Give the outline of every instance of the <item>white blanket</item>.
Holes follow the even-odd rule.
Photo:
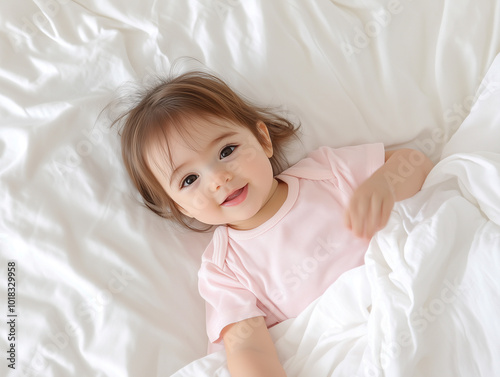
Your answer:
[[[483,81],[474,109],[445,150],[449,155],[434,167],[420,192],[412,198],[396,204],[387,227],[373,238],[366,255],[366,264],[343,275],[317,300],[297,318],[286,321],[270,329],[281,360],[289,377],[330,376],[356,377],[381,376],[395,377],[426,376],[497,376],[500,369],[500,323],[497,318],[500,305],[500,179],[500,123],[498,115],[500,111],[500,55]],[[192,363],[172,376],[229,376],[225,362],[225,352],[221,351]],[[477,134],[476,152],[452,153],[469,146],[471,129]]]

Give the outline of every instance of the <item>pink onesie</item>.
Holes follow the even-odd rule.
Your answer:
[[[363,264],[368,241],[354,236],[345,226],[343,220],[344,211],[354,189],[376,171],[385,161],[384,144],[370,144],[336,149],[321,147],[275,178],[288,184],[288,194],[284,204],[273,217],[256,228],[245,231],[239,231],[223,225],[216,229],[212,240],[203,254],[199,277],[199,292],[206,301],[207,332],[210,342],[221,344],[220,332],[229,324],[257,316],[264,316],[268,328],[286,319],[295,317],[326,290],[343,272]],[[210,351],[217,349],[212,346]]]

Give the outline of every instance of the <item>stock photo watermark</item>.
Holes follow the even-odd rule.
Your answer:
[[[426,160],[425,155],[413,149],[409,154],[407,158],[400,156],[398,157],[398,161],[397,172],[391,172],[389,171],[384,173],[384,177],[390,187],[394,189],[395,186],[400,183],[404,183],[407,179],[417,172],[416,168],[424,164]]]
[[[486,100],[493,94],[500,89],[500,82],[486,78],[480,82],[479,86],[475,94],[466,96],[460,102],[452,104],[443,114],[445,125],[450,128],[452,132],[457,130],[464,120],[473,110],[476,105],[482,101]]]
[[[386,28],[390,25],[394,17],[402,13],[405,9],[405,8],[402,2],[398,0],[389,0],[385,7],[382,7],[372,13],[372,19],[364,23],[363,27],[354,27],[354,37],[348,42],[344,42],[341,44],[341,48],[345,56],[348,57],[359,54],[363,50],[369,46],[382,32]],[[404,3],[409,3],[413,0],[405,0]]]
[[[20,45],[28,40],[37,36],[41,33],[44,33],[44,30],[51,27],[51,22],[56,18],[60,11],[61,7],[71,2],[70,0],[42,0],[35,3],[40,9],[31,14],[20,18],[16,24],[19,30],[8,33],[8,37],[11,44],[16,50]]]
[[[484,79],[480,83],[478,88],[475,94],[466,96],[460,101],[454,103],[446,109],[443,113],[444,128],[436,128],[432,130],[430,137],[417,139],[415,142],[416,148],[426,155],[430,157],[439,152],[443,144],[447,142],[460,127],[466,118],[480,102],[486,100],[492,95],[500,89],[500,82],[488,79]]]
[[[317,272],[318,268],[329,259],[333,258],[336,253],[341,250],[344,240],[340,238],[337,238],[331,234],[325,238],[319,238],[311,254],[306,257],[299,262],[294,264],[291,268],[285,271],[283,275],[283,283],[291,293],[300,289],[301,285]],[[271,292],[270,295],[274,301],[278,303],[286,300],[283,291],[276,289]]]
[[[73,146],[66,146],[64,149],[64,156],[53,160],[53,171],[56,172],[55,177],[65,176],[77,168],[82,164],[84,158],[86,158],[92,154],[95,148],[102,144],[106,135],[112,131],[108,127],[96,125],[94,128],[80,130],[83,135]]]
[[[17,337],[18,317],[16,309],[17,301],[17,263],[14,259],[7,261],[7,316],[6,314],[7,332],[7,367],[12,370],[16,369],[17,361]]]
[[[410,329],[401,331],[391,340],[383,344],[380,355],[379,364],[376,365],[367,361],[363,361],[363,369],[361,375],[357,374],[352,377],[380,377],[384,375],[384,371],[392,362],[400,357],[405,349],[414,346],[414,337],[428,330],[430,325],[441,318],[457,299],[469,290],[468,286],[464,284],[458,279],[445,279],[440,289],[433,299],[427,300],[423,306],[413,309],[409,317],[409,321]],[[392,326],[387,322],[386,327]]]
[[[241,5],[241,0],[217,0],[212,3],[215,10],[220,19],[223,20],[225,19],[229,12],[238,6]]]
[[[224,336],[224,344],[234,350],[245,343],[245,341],[251,337],[254,333],[256,328],[264,324],[264,320],[260,317],[253,317],[241,322],[235,324],[233,330],[226,336]]]

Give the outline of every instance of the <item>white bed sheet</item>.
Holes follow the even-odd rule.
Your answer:
[[[194,234],[164,221],[142,207],[120,161],[119,139],[105,118],[95,119],[125,81],[141,82],[149,76],[168,73],[175,61],[177,72],[197,65],[183,57],[192,57],[222,77],[242,93],[263,104],[282,105],[303,124],[303,143],[291,151],[292,162],[319,145],[341,146],[382,140],[389,148],[408,146],[420,149],[437,162],[445,144],[471,110],[482,78],[500,50],[500,4],[495,1],[436,0],[262,1],[225,0],[101,1],[40,0],[15,2],[7,0],[0,3],[0,210],[0,302],[7,313],[8,261],[16,262],[15,370],[10,369],[6,357],[0,365],[0,374],[31,376],[167,376],[206,353],[204,305],[197,293],[196,275],[201,253],[211,234]],[[0,349],[10,349],[8,317],[4,313],[0,330]]]

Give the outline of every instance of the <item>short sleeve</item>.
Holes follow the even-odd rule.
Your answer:
[[[201,296],[206,300],[206,320],[207,334],[210,342],[215,343],[220,342],[220,334],[224,327],[230,324],[250,318],[260,316],[265,316],[264,312],[258,308],[256,296],[243,286],[229,268],[225,264],[220,267],[208,260],[204,260],[198,274],[199,282],[199,289]]]
[[[368,178],[379,168],[385,163],[385,149],[382,143],[368,144],[345,147],[336,149],[325,147],[317,151],[321,155],[320,159],[326,159],[329,163],[331,169],[336,177],[352,188],[356,188]]]
[[[283,173],[286,174],[296,175],[311,179],[319,179],[329,173],[330,177],[334,179],[342,190],[348,192],[353,190],[369,177],[379,168],[385,163],[385,149],[383,143],[375,143],[339,148],[321,147],[311,153],[305,158]]]

